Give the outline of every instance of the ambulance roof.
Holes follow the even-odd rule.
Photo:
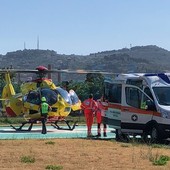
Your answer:
[[[145,80],[149,86],[155,87],[170,86],[170,73],[150,73],[152,74],[144,73],[131,73],[127,74],[121,74],[117,75],[113,81],[114,82],[119,82],[126,83],[126,81],[130,79],[133,80]]]
[[[145,77],[144,75],[146,82],[147,80],[147,83],[151,85],[153,87],[159,87],[166,86],[170,86],[170,84],[169,73],[161,73],[157,74],[145,74]]]

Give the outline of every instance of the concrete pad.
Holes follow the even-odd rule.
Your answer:
[[[10,127],[5,126],[5,127],[0,126],[0,139],[40,139],[65,138],[86,138],[87,136],[87,130],[86,126],[76,126],[74,130],[70,131],[71,130],[59,130],[49,125],[47,125],[47,134],[41,134],[42,127],[40,126],[33,126],[32,130],[30,132],[28,131],[17,131]],[[114,130],[110,128],[107,128],[107,137],[103,137],[103,135],[102,134],[101,139],[106,139],[115,138],[115,134],[116,133],[110,132]],[[97,135],[97,126],[93,125],[92,130],[93,135]],[[25,130],[29,127],[26,127],[22,129],[26,129]]]

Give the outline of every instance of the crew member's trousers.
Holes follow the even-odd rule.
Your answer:
[[[87,135],[92,135],[91,130],[94,118],[93,116],[93,112],[90,110],[86,111],[86,109],[84,112],[86,121],[87,129]]]
[[[99,112],[98,110],[96,114],[97,122],[98,126],[97,127],[98,136],[101,136],[101,128],[102,118],[100,110]],[[103,124],[103,135],[106,136],[107,125],[105,124]]]
[[[43,115],[41,118],[42,126],[42,134],[46,134],[47,133],[46,124],[47,119],[47,115]]]

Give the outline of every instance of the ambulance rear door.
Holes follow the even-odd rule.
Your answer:
[[[108,103],[108,108],[106,112],[105,111],[104,123],[108,124],[110,128],[120,129],[121,127],[121,108],[122,88],[122,84],[110,82],[105,82],[105,90],[104,95],[105,99]]]

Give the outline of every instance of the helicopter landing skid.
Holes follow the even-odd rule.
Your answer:
[[[17,131],[31,131],[33,124],[37,122],[35,121],[30,121],[32,122],[28,121],[27,122],[23,122],[21,126],[17,128],[15,126],[11,125],[10,126]],[[29,124],[31,125],[27,128],[29,129],[21,129],[23,128],[25,124]]]
[[[71,122],[68,120],[58,120],[56,121],[50,125],[59,130],[70,130],[71,131],[75,129],[75,125],[76,126],[78,121],[75,121],[72,127],[71,127],[69,123]],[[68,128],[64,128],[59,126],[58,123],[61,122],[65,122],[67,124]]]

